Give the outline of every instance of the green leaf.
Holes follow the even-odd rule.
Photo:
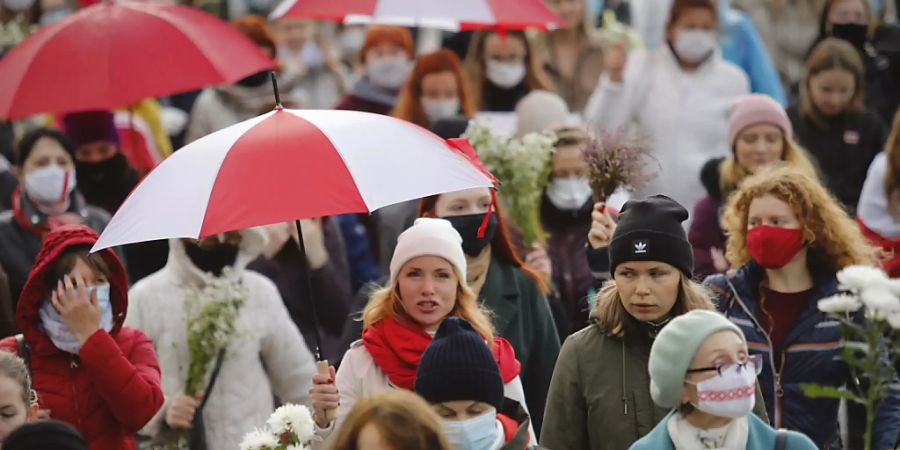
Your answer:
[[[831,386],[826,386],[810,383],[801,383],[800,386],[805,396],[812,398],[820,398],[843,399],[861,404],[865,404],[865,400],[846,390],[844,390]]]

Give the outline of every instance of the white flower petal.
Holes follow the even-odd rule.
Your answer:
[[[900,298],[889,290],[882,287],[873,287],[875,288],[864,289],[860,296],[863,303],[874,318],[879,319],[885,318],[893,313],[900,312]]]
[[[823,312],[831,314],[840,314],[858,311],[863,304],[854,296],[845,294],[838,294],[831,297],[818,301],[818,309]]]
[[[240,444],[240,450],[274,450],[280,443],[277,437],[267,430],[255,429],[245,435]]]

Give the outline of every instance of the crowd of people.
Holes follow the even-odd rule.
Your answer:
[[[312,218],[188,239],[140,243],[89,253],[105,226],[140,180],[173,151],[208,134],[272,110],[276,100],[267,70],[234,82],[106,110],[39,115],[0,125],[0,351],[0,447],[7,449],[237,449],[244,433],[261,426],[280,403],[303,404],[313,412],[315,449],[600,450],[650,449],[862,449],[866,422],[872,422],[871,449],[900,449],[900,391],[889,391],[871,418],[851,403],[806,396],[804,384],[852,388],[858,375],[837,357],[845,351],[838,324],[816,308],[819,300],[840,292],[836,273],[852,265],[874,266],[900,278],[900,3],[892,0],[543,0],[563,24],[553,31],[515,30],[442,31],[386,25],[346,25],[292,18],[264,19],[276,5],[269,1],[188,0],[186,4],[220,15],[275,61],[282,102],[288,108],[349,110],[394,116],[448,139],[460,137],[472,121],[512,134],[549,133],[555,142],[537,218],[547,238],[528,246],[508,215],[502,189],[478,188],[412,200],[371,213]],[[198,391],[185,382],[191,355],[188,312],[196,294],[221,279],[240,288],[239,310],[228,343]],[[649,183],[607,198],[595,198],[583,146],[594,135],[616,130],[647,137]],[[71,0],[4,0],[0,5],[0,57],[36,30],[62,19],[85,5]],[[317,356],[332,366],[317,371]]]

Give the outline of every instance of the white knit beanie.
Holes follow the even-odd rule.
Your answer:
[[[433,218],[418,218],[412,227],[400,234],[390,264],[390,285],[394,286],[401,268],[410,260],[420,256],[437,256],[445,259],[455,268],[462,280],[466,280],[467,266],[466,258],[462,248],[462,237],[448,220]]]
[[[516,120],[516,136],[520,137],[533,132],[539,133],[570,124],[570,112],[566,103],[558,94],[541,90],[534,90],[519,101],[515,108]]]

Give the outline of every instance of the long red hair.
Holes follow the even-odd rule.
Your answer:
[[[391,116],[411,122],[423,127],[428,128],[430,124],[421,104],[422,92],[422,83],[425,76],[432,74],[448,71],[452,73],[457,84],[458,96],[460,100],[460,110],[465,117],[472,118],[476,111],[463,75],[459,59],[453,52],[446,49],[441,49],[432,53],[419,56],[411,73],[398,99]]]
[[[498,200],[493,207],[497,220],[498,225],[496,234],[491,242],[491,247],[493,254],[497,256],[502,262],[513,265],[520,269],[536,286],[541,293],[548,294],[550,290],[548,283],[542,274],[527,267],[518,255],[510,238],[510,233],[505,224],[504,217]],[[436,208],[436,203],[440,194],[422,198],[420,201],[417,217],[437,217]]]

